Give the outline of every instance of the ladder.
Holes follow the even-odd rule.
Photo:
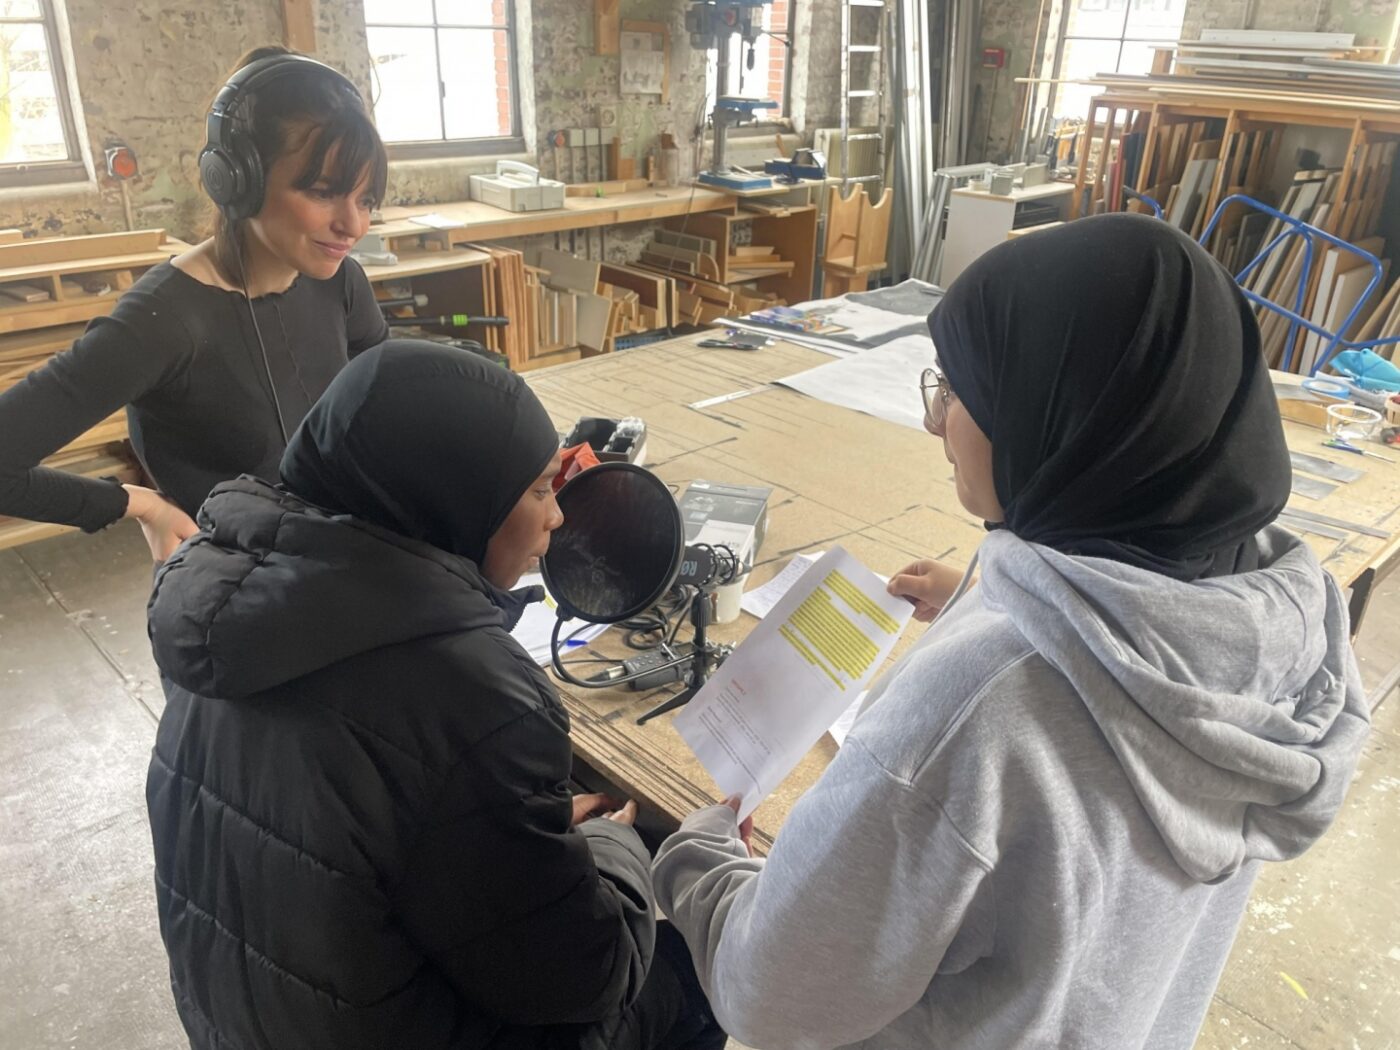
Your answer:
[[[888,31],[888,11],[885,0],[841,0],[841,51],[840,64],[841,86],[840,117],[841,195],[845,197],[851,185],[872,182],[883,183],[885,166],[885,100],[884,83],[887,71],[884,66],[882,50]],[[850,142],[877,140],[876,174],[857,176],[850,175]],[[876,98],[876,131],[851,134],[851,100]],[[873,42],[855,42],[852,15],[855,8],[874,8],[880,11]],[[852,55],[867,54],[872,56],[869,73],[874,83],[863,87],[852,88]]]

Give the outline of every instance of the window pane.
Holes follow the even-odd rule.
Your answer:
[[[432,29],[371,28],[367,28],[369,51],[377,81],[374,107],[376,122],[384,141],[441,140],[442,126],[434,33]]]
[[[436,0],[437,20],[439,25],[503,26],[507,24],[506,0]]]
[[[367,26],[382,25],[431,25],[433,21],[433,0],[364,0],[364,19]]]
[[[66,160],[70,156],[64,133],[62,113],[49,57],[46,38],[42,24],[0,25],[0,163],[15,163]]]
[[[1124,42],[1118,73],[1144,75],[1150,73],[1155,48],[1162,45],[1146,41],[1134,41],[1130,40]]]
[[[1185,14],[1186,0],[1132,0],[1126,34],[1127,38],[1174,41],[1179,38]]]
[[[729,74],[726,83],[718,93],[723,95],[766,99],[777,103],[777,108],[761,111],[757,114],[758,120],[772,120],[783,113],[787,68],[788,48],[769,33],[786,33],[788,26],[788,0],[778,0],[762,8],[761,24],[766,31],[753,42],[754,58],[753,69],[748,68],[748,47],[737,33],[731,35]],[[711,104],[716,96],[717,52],[711,51],[707,57],[706,84]]]
[[[1075,40],[1065,40],[1060,75],[1061,79],[1087,79],[1101,72],[1117,72],[1120,44],[1117,40]],[[1102,92],[1102,88],[1086,84],[1061,84],[1056,87],[1055,117],[1087,117],[1089,99]]]
[[[11,18],[42,18],[43,14],[39,0],[0,0],[0,17]]]
[[[458,139],[506,136],[512,134],[511,78],[509,34],[499,30],[444,29],[439,32],[447,139]]]
[[[1123,31],[1126,0],[1071,0],[1072,4],[1067,24],[1066,35],[1077,37],[1120,37]]]

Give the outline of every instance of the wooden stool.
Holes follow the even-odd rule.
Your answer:
[[[849,197],[842,199],[838,187],[831,187],[828,201],[826,237],[823,259],[823,297],[829,298],[853,291],[861,291],[867,288],[869,275],[886,268],[886,253],[891,215],[893,191],[887,188],[877,204],[858,183]]]

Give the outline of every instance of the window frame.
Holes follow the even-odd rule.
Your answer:
[[[0,188],[16,188],[88,181],[89,175],[78,133],[75,110],[69,95],[69,82],[58,24],[58,14],[54,0],[37,0],[41,12],[39,18],[0,17],[0,25],[24,25],[41,24],[43,28],[68,157],[62,160],[27,162],[0,163]]]
[[[753,122],[731,128],[729,134],[731,138],[741,138],[751,134],[766,134],[774,129],[790,130],[793,126],[792,108],[793,53],[792,46],[792,36],[797,4],[801,0],[787,0],[787,25],[780,35],[765,30],[784,49],[783,78],[783,94],[780,113],[775,116],[764,116]],[[715,65],[716,95],[720,90],[720,84],[736,61],[742,62],[742,47],[737,59],[731,46],[731,58],[729,64],[721,65],[716,54]],[[713,128],[707,121],[705,132],[707,138],[713,136]],[[710,107],[711,113],[718,99],[712,98]]]
[[[1064,58],[1069,44],[1078,41],[1118,42],[1118,52],[1115,69],[1121,64],[1123,49],[1127,43],[1166,44],[1172,42],[1163,39],[1128,36],[1128,23],[1131,18],[1133,0],[1124,0],[1123,18],[1117,37],[1074,34],[1069,33],[1070,20],[1077,0],[1063,0],[1060,19],[1060,29],[1056,43],[1053,66],[1050,73],[1051,85],[1045,108],[1051,119],[1055,119],[1055,108],[1058,98]],[[1058,119],[1075,119],[1083,114],[1063,115]],[[1177,33],[1179,39],[1180,28]]]
[[[521,107],[517,33],[519,21],[514,0],[505,0],[505,26],[444,24],[437,21],[437,0],[432,0],[433,21],[429,24],[366,22],[366,30],[373,28],[433,30],[439,77],[439,117],[445,132],[446,122],[441,76],[441,52],[438,34],[441,29],[506,32],[512,131],[510,135],[468,138],[384,141],[389,160],[393,161],[522,154],[525,148]],[[374,80],[378,84],[378,70],[371,61]]]

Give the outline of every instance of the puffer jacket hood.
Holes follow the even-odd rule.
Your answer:
[[[539,596],[537,587],[510,594],[488,583],[472,561],[347,516],[325,512],[268,483],[247,476],[217,486],[198,514],[201,532],[181,547],[160,570],[148,609],[148,626],[156,661],[165,677],[194,694],[232,700],[247,698],[366,651],[426,637],[494,625],[512,628],[525,604]]]

